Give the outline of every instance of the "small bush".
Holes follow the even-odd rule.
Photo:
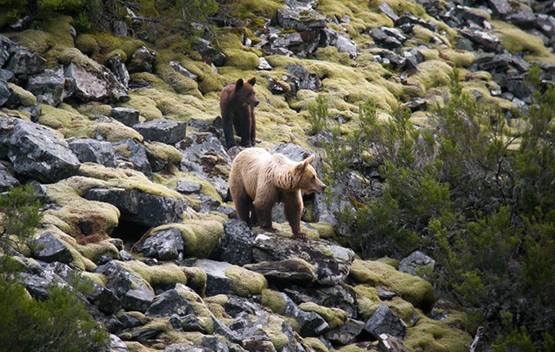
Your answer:
[[[5,194],[0,195],[0,210],[3,215],[3,225],[4,231],[0,236],[0,245],[3,247],[17,245],[22,242],[26,242],[33,235],[36,228],[39,224],[42,218],[42,214],[40,212],[41,204],[37,197],[36,191],[29,185],[15,187]],[[13,236],[20,241],[15,242],[8,236]]]
[[[94,320],[87,311],[83,303],[77,298],[76,294],[69,291],[65,288],[51,287],[47,300],[39,301],[29,297],[23,286],[7,280],[0,276],[0,350],[16,352],[39,351],[58,352],[100,351],[106,344],[107,334]]]
[[[310,102],[308,106],[309,116],[309,120],[311,127],[309,133],[313,135],[317,134],[323,131],[327,126],[329,116],[328,107],[328,102],[325,96],[319,94],[314,101]]]

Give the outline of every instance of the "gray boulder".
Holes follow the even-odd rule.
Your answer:
[[[118,107],[113,107],[111,113],[111,117],[120,122],[126,125],[131,127],[139,123],[139,111],[135,109],[130,108]]]
[[[185,208],[185,203],[181,200],[148,193],[134,189],[112,188],[92,188],[83,195],[87,199],[110,203],[118,208],[122,214],[122,217],[128,221],[146,226],[153,227],[168,223],[180,222]]]
[[[291,75],[288,79],[290,85],[291,93],[295,95],[298,91],[302,89],[306,89],[314,91],[319,91],[321,88],[321,81],[318,75],[309,72],[304,66],[297,64],[291,64],[287,66],[287,70]]]
[[[325,334],[325,338],[334,344],[339,345],[346,345],[351,343],[355,341],[357,337],[361,334],[365,326],[364,322],[353,319],[347,319],[346,323],[335,329],[330,331]]]
[[[147,151],[143,144],[140,143],[133,139],[128,139],[114,143],[113,143],[118,161],[122,161],[125,163],[130,163],[129,167],[140,171],[149,176],[152,172],[152,167],[149,160]]]
[[[427,272],[430,273],[434,270],[435,264],[435,260],[430,257],[419,251],[415,251],[405,258],[400,261],[399,266],[399,271],[411,274],[417,276],[423,275]]]
[[[16,46],[16,45],[13,41],[6,37],[2,35],[0,35],[0,68],[4,66],[6,62],[8,62],[9,59],[11,55],[12,48]]]
[[[156,58],[156,52],[150,50],[144,46],[139,47],[132,55],[130,59],[128,64],[128,68],[129,72],[133,73],[140,72],[153,72],[154,65]]]
[[[63,139],[59,138],[53,130],[45,126],[18,119],[8,118],[0,118],[0,142],[7,151],[7,155],[12,163],[14,169],[17,173],[22,174],[46,183],[53,182],[75,175],[77,173],[80,164],[78,159]]]
[[[153,301],[155,296],[151,287],[139,276],[124,269],[122,265],[115,261],[110,261],[107,263],[97,267],[96,272],[104,274],[107,278],[107,282],[106,287],[114,292],[114,293],[120,300],[124,309],[129,310],[134,310],[144,312],[149,308]]]
[[[170,144],[174,144],[180,141],[185,137],[186,129],[186,123],[165,119],[157,119],[134,125],[133,128],[143,135],[144,138],[149,141],[155,141]]]
[[[65,76],[61,67],[57,69],[48,69],[39,74],[31,76],[28,81],[26,89],[33,93],[37,98],[38,101],[51,105],[56,106],[60,104],[64,98]]]
[[[278,25],[285,29],[294,29],[298,31],[316,31],[325,28],[326,24],[326,17],[314,10],[310,9],[306,9],[303,11],[299,11],[293,8],[286,7],[277,10],[276,19]]]
[[[40,72],[44,70],[46,64],[46,60],[37,54],[32,52],[25,48],[16,45],[11,47],[11,55],[5,67],[8,70],[13,72],[17,76],[21,76],[26,77]]]
[[[199,259],[195,261],[193,266],[201,268],[205,272],[207,276],[206,287],[206,295],[209,296],[220,294],[234,294],[234,292],[231,281],[225,274],[226,269],[232,265],[225,262],[216,261],[207,259]]]
[[[92,162],[109,167],[116,167],[116,162],[115,151],[111,143],[92,139],[76,139],[69,142],[69,146],[81,162]]]
[[[254,241],[254,237],[249,227],[244,221],[238,220],[229,220],[224,223],[224,233],[221,239],[215,256],[220,260],[233,264],[242,266],[253,262],[253,257],[252,250]]]
[[[191,194],[200,192],[202,188],[201,184],[197,182],[186,180],[178,180],[176,183],[176,191],[181,193],[184,194]]]
[[[180,62],[176,61],[170,61],[169,64],[174,70],[187,78],[194,80],[198,80],[198,75],[195,74],[191,72],[183,66]]]
[[[159,259],[160,260],[172,260],[178,258],[179,254],[183,252],[184,242],[180,231],[175,228],[171,228],[153,234],[146,239],[139,247],[138,250],[142,252],[145,256]]]
[[[115,54],[108,59],[106,63],[107,66],[110,70],[115,76],[118,81],[126,88],[129,88],[130,75],[123,61],[119,54]]]
[[[47,262],[51,262],[72,263],[73,257],[68,248],[57,238],[53,234],[45,233],[37,239],[33,241],[32,247],[33,257],[40,260]]]
[[[409,352],[410,350],[403,344],[402,340],[394,336],[389,335],[384,333],[379,335],[378,350],[381,352]]]
[[[193,305],[188,300],[186,294],[194,291],[188,287],[178,283],[174,289],[170,289],[155,297],[151,305],[146,312],[146,315],[159,317],[164,316],[170,316],[174,314],[182,316],[194,313]]]
[[[406,324],[385,304],[380,304],[376,310],[368,320],[365,326],[365,330],[371,334],[376,340],[382,334],[388,334],[397,337],[402,338],[405,336],[407,328]]]
[[[12,175],[11,171],[7,166],[0,162],[0,192],[4,192],[9,190],[14,187],[19,185],[19,181]]]
[[[117,336],[113,334],[110,334],[110,339],[109,346],[110,352],[127,352],[129,351],[125,343]]]
[[[226,56],[221,50],[214,47],[208,40],[201,38],[196,38],[192,45],[192,49],[198,52],[207,62],[219,67],[224,65],[226,60]]]
[[[11,95],[11,90],[10,90],[8,85],[6,81],[0,80],[0,107],[7,103]]]
[[[70,63],[65,69],[65,76],[73,82],[74,96],[83,102],[98,101],[104,101],[113,102],[128,100],[128,95],[126,87],[118,81],[113,73],[103,66],[98,69],[88,68],[78,65],[74,63]]]

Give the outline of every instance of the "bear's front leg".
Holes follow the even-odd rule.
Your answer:
[[[285,215],[291,227],[294,238],[295,237],[303,240],[307,238],[306,234],[302,233],[300,228],[300,224],[304,205],[303,204],[302,196],[300,190],[293,192],[284,192],[282,196],[283,198]]]

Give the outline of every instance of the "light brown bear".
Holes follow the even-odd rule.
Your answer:
[[[300,238],[307,237],[300,230],[300,223],[304,205],[303,204],[302,193],[307,194],[325,191],[326,185],[317,177],[316,170],[309,164],[315,159],[314,154],[301,162],[294,162],[282,154],[272,154],[261,148],[249,148],[240,152],[233,161],[229,178],[229,189],[239,217],[250,226],[260,225],[264,230],[275,231],[272,227],[272,207],[277,202],[283,202],[286,217],[291,227],[294,236]]]

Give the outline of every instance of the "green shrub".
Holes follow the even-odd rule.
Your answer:
[[[42,218],[42,214],[40,212],[41,204],[34,189],[30,184],[13,188],[5,194],[0,195],[0,211],[3,215],[3,228],[4,232],[0,234],[0,246],[4,248],[7,246],[18,246],[21,242],[25,243],[34,233]],[[13,236],[17,239],[15,242],[11,236]]]
[[[106,344],[107,334],[94,320],[87,311],[85,305],[77,298],[76,294],[69,291],[65,288],[53,287],[49,290],[48,298],[42,302],[32,299],[21,285],[6,280],[0,276],[0,350],[16,352],[39,351],[59,352],[100,351]]]
[[[325,96],[319,94],[314,101],[310,102],[308,106],[309,116],[309,120],[311,127],[309,134],[315,135],[323,131],[327,126],[327,121],[329,117],[328,106],[328,102]]]
[[[450,296],[473,312],[492,312],[491,307],[501,306],[514,317],[509,324],[499,324],[503,317],[494,313],[488,316],[487,339],[494,341],[496,335],[504,339],[495,346],[507,346],[520,338],[524,343],[516,346],[525,350],[530,346],[542,351],[542,340],[553,342],[545,333],[555,330],[555,255],[555,147],[555,92],[554,88],[538,89],[529,110],[521,112],[526,124],[516,135],[508,129],[505,117],[494,107],[477,103],[474,98],[464,94],[454,77],[449,100],[444,106],[431,108],[432,127],[417,129],[411,125],[406,111],[394,111],[391,121],[379,122],[370,108],[361,109],[361,119],[365,124],[344,137],[336,133],[327,150],[330,180],[345,180],[345,173],[354,170],[366,175],[370,170],[377,171],[385,182],[380,193],[361,191],[354,195],[347,192],[352,206],[346,207],[337,214],[340,229],[348,234],[353,247],[364,257],[392,256],[400,258],[417,249],[423,250],[435,258],[438,263],[432,281],[438,290],[449,292]],[[530,82],[539,84],[537,70],[531,69]],[[365,152],[371,155],[369,159],[356,159]],[[512,147],[516,137],[519,141],[519,148]]]

